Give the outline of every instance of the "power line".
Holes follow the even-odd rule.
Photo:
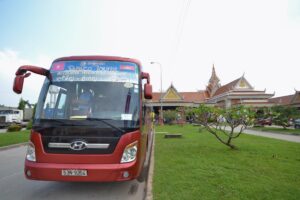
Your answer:
[[[177,31],[178,35],[177,33],[177,39],[175,45],[173,57],[176,58],[176,55],[178,51],[181,40],[181,39],[183,32],[184,26],[186,19],[187,14],[191,3],[191,0],[185,0],[183,3],[183,5],[181,11],[180,17],[178,22]]]

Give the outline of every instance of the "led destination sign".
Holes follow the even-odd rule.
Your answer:
[[[63,81],[89,81],[112,82],[126,82],[138,84],[138,66],[134,63],[129,62],[109,61],[60,61],[52,64],[51,69],[52,81],[60,82]]]

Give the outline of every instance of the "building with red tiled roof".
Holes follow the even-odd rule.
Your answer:
[[[222,86],[220,85],[216,86],[215,91],[211,97],[207,100],[207,103],[214,104],[217,106],[227,108],[237,105],[244,105],[256,107],[268,107],[271,105],[269,101],[270,98],[274,96],[274,94],[270,94],[265,92],[267,91],[255,90],[254,88],[247,80],[244,76],[244,75],[235,80]],[[213,72],[212,77],[214,76],[215,71],[213,68]]]
[[[166,92],[162,94],[157,92],[153,92],[153,97],[151,101],[151,105],[154,106],[160,106],[162,102],[164,107],[164,108],[171,107],[182,107],[180,106],[189,107],[198,107],[201,103],[205,103],[208,97],[207,93],[206,91],[188,92],[178,92],[172,83],[171,85],[167,90]]]
[[[277,105],[289,105],[294,96],[295,95],[285,95],[287,96],[283,96],[269,99],[269,102],[274,104]]]
[[[154,110],[157,114],[160,107],[164,110],[173,109],[180,107],[198,107],[202,103],[227,108],[238,105],[245,105],[257,107],[262,107],[274,105],[268,100],[275,95],[273,94],[266,93],[266,91],[256,90],[252,86],[246,79],[244,75],[229,83],[222,86],[220,83],[220,80],[216,73],[215,67],[213,65],[212,73],[207,86],[205,90],[202,90],[194,92],[178,92],[172,83],[164,93],[156,92],[153,93],[153,99],[147,102],[148,104],[154,107]]]
[[[269,99],[269,102],[273,104],[273,105],[277,105],[290,106],[297,107],[299,111],[300,109],[300,91],[295,91],[295,94],[291,95],[289,95],[273,98]]]

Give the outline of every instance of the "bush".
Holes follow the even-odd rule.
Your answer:
[[[168,110],[164,111],[164,115],[163,113],[164,119],[166,124],[171,124],[175,121],[177,116],[177,112],[174,110]]]
[[[21,130],[22,129],[21,125],[16,124],[12,124],[8,127],[7,132],[16,132]]]
[[[26,128],[27,130],[31,130],[32,128],[32,121],[30,120],[27,124]]]

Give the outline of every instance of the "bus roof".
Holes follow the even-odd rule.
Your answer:
[[[94,55],[90,55],[88,56],[76,56],[62,57],[55,60],[52,62],[62,61],[66,61],[83,60],[93,60],[110,61],[116,61],[131,62],[136,63],[142,71],[141,66],[141,62],[139,60],[130,58],[121,57],[113,56],[108,56]]]

